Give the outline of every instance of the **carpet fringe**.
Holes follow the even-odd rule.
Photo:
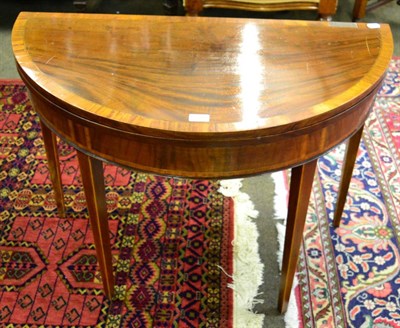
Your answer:
[[[259,314],[254,312],[254,306],[264,301],[258,298],[258,288],[263,282],[263,265],[259,256],[257,239],[259,235],[256,225],[253,221],[258,215],[258,211],[256,211],[248,195],[240,191],[242,184],[240,179],[233,179],[220,181],[221,186],[219,190],[224,196],[233,198],[234,203],[235,236],[233,241],[234,263],[233,283],[228,286],[234,290],[234,327],[240,328],[245,327],[254,328],[263,326],[264,314]]]
[[[272,176],[275,185],[274,208],[275,216],[274,218],[278,220],[283,220],[283,222],[278,222],[276,226],[278,233],[278,243],[277,260],[279,264],[279,268],[281,269],[282,263],[284,244],[286,228],[286,223],[288,198],[283,171],[273,173]],[[297,287],[298,283],[297,277],[295,276],[293,281],[293,285],[289,302],[287,311],[284,318],[285,323],[287,328],[297,328],[300,326],[297,303],[295,293],[295,288]]]

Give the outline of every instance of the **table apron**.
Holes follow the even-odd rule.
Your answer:
[[[191,140],[161,139],[146,135],[135,134],[98,124],[76,116],[47,99],[31,88],[30,95],[33,105],[41,120],[45,124],[62,139],[80,151],[105,161],[137,170],[156,174],[197,178],[217,179],[249,176],[283,169],[300,165],[320,156],[336,146],[351,136],[363,126],[374,100],[375,90],[357,104],[335,116],[308,127],[279,134],[258,136],[253,139],[240,140],[231,138],[214,140],[210,138],[202,140]]]

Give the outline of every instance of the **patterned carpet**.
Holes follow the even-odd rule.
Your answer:
[[[367,122],[340,228],[333,230],[332,221],[345,146],[339,147],[320,160],[318,166],[319,177],[315,179],[312,198],[305,229],[303,248],[298,266],[298,272],[300,299],[299,311],[303,321],[300,326],[309,327],[330,327],[379,328],[400,327],[400,190],[400,59],[393,59],[385,83],[378,96],[372,112]]]
[[[105,299],[98,270],[92,236],[89,226],[76,155],[72,149],[64,143],[60,143],[60,150],[67,215],[64,219],[58,217],[49,177],[38,119],[28,100],[25,86],[15,81],[0,86],[0,320],[0,326],[13,327],[95,327],[232,327],[232,291],[226,286],[232,281],[222,270],[232,274],[233,200],[218,193],[218,182],[165,178],[135,173],[109,165],[105,165],[106,194],[110,231],[115,261],[116,295],[112,302]]]

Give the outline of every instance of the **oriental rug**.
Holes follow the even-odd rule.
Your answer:
[[[400,75],[400,58],[392,60],[384,85],[378,95],[373,109],[366,124],[340,228],[334,229],[332,224],[345,146],[342,145],[319,160],[318,173],[315,178],[304,234],[302,249],[297,270],[299,300],[297,309],[300,314],[300,324],[288,323],[288,327],[352,327],[356,328],[379,327],[400,327]]]
[[[218,181],[190,180],[166,178],[138,173],[110,165],[105,165],[106,198],[116,281],[115,296],[111,302],[103,294],[80,176],[76,155],[71,147],[60,141],[59,149],[67,214],[65,218],[58,217],[50,180],[38,118],[29,102],[26,87],[19,81],[3,82],[0,88],[0,326],[9,327],[220,327],[233,327],[233,293],[230,287],[233,267],[232,252],[234,202],[232,198],[223,196],[218,190],[220,186]]]

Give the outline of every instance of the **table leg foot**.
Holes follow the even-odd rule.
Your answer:
[[[338,227],[340,224],[340,222],[347,196],[348,190],[352,176],[353,170],[358,152],[359,146],[363,131],[363,125],[348,141],[348,143],[344,159],[343,166],[343,170],[340,185],[339,187],[337,203],[334,215],[333,223],[334,227]]]
[[[50,177],[52,183],[54,194],[59,216],[64,218],[66,212],[63,194],[62,182],[61,177],[61,172],[58,154],[56,135],[43,123],[41,121],[41,127],[42,133],[48,164],[49,169]]]
[[[304,226],[310,197],[317,160],[317,159],[298,167],[292,168],[290,187],[288,212],[283,259],[282,264],[281,284],[280,288],[278,304],[278,310],[282,313],[286,312],[298,259],[299,252],[303,235]]]
[[[107,218],[107,214],[105,193],[104,176],[102,162],[92,157],[86,155],[79,151],[77,151],[83,184],[91,227],[93,233],[97,257],[103,282],[104,291],[107,297],[112,298],[114,287],[114,280],[112,264],[112,258],[109,233],[109,228]]]

